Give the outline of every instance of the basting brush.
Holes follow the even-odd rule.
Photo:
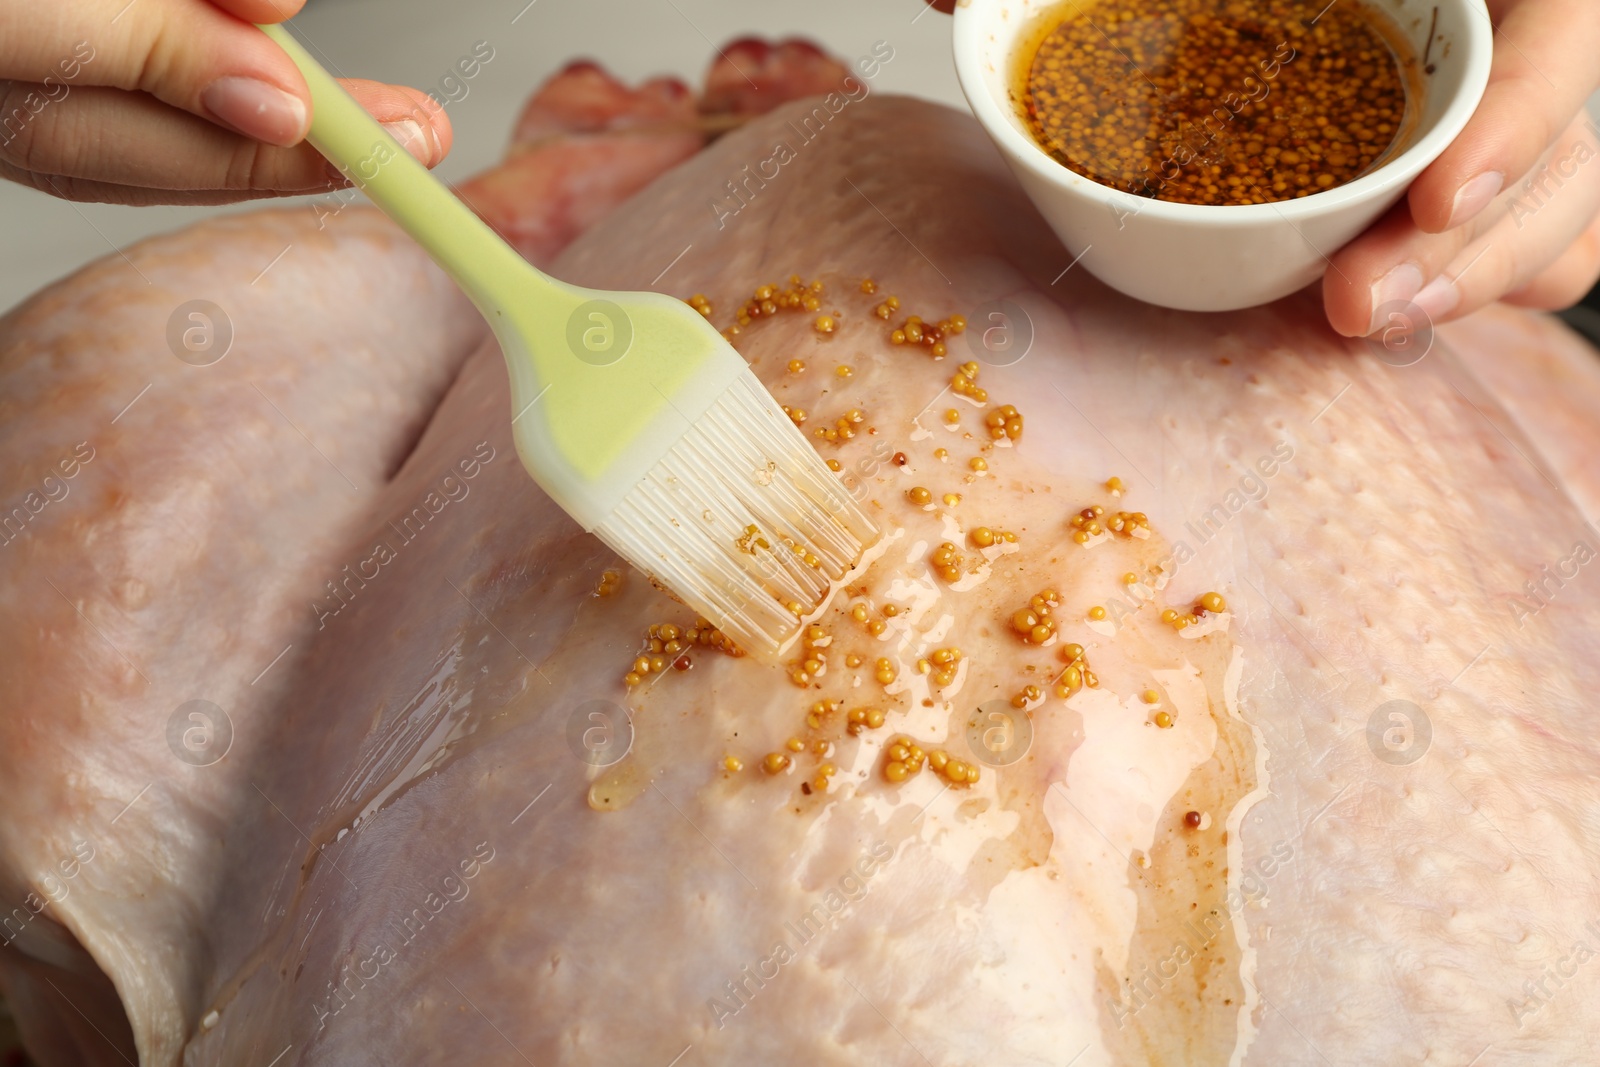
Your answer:
[[[523,259],[399,144],[281,26],[261,26],[302,71],[315,105],[308,140],[448,273],[482,312],[502,348],[510,376],[514,444],[527,471],[552,499],[587,530],[702,615],[748,651],[773,656],[783,649],[878,537],[878,532],[736,351],[694,308],[662,293],[589,290],[550,278]]]

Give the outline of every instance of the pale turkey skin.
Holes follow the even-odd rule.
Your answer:
[[[782,402],[808,411],[807,431],[858,407],[875,433],[818,449],[842,465],[891,538],[861,584],[908,610],[880,644],[840,613],[822,689],[800,690],[783,667],[696,650],[693,667],[628,695],[621,681],[648,624],[693,618],[633,573],[614,597],[592,595],[613,558],[551,506],[514,461],[502,361],[464,301],[384,222],[352,206],[320,232],[311,213],[264,212],[157,241],[110,260],[48,291],[3,321],[5,501],[20,499],[83,440],[95,456],[0,554],[10,706],[0,725],[0,893],[20,902],[85,841],[94,846],[35,931],[0,954],[8,995],[36,1005],[60,1040],[57,1062],[114,1062],[120,1011],[146,1064],[563,1063],[1205,1064],[1580,1063],[1599,1038],[1600,967],[1574,949],[1600,950],[1593,783],[1600,761],[1585,712],[1600,678],[1594,555],[1600,380],[1592,352],[1550,322],[1496,308],[1448,330],[1421,364],[1395,369],[1329,332],[1309,295],[1226,317],[1167,313],[1116,296],[1069,263],[969,118],[925,103],[876,96],[844,106],[809,143],[792,132],[814,101],[760,119],[668,173],[570,246],[551,267],[569,281],[611,288],[657,288],[710,296],[719,327],[757,284],[820,276],[840,329],[825,338],[797,311],[748,327],[736,343]],[[1101,688],[1035,707],[1030,756],[944,792],[930,770],[900,787],[882,781],[878,749],[899,732],[958,751],[969,706],[1062,669],[1059,648],[1023,645],[1006,620],[1045,585],[1061,592],[1061,638],[1085,644]],[[983,409],[943,394],[988,300],[1024,306],[1036,335],[1026,359],[981,369],[979,384],[1027,419],[1017,447],[984,449]],[[572,710],[591,698],[633,704],[638,731],[628,761],[595,773],[568,746]],[[194,297],[222,304],[237,329],[234,351],[206,369],[175,361],[163,335],[172,307]],[[928,552],[980,524],[1017,531],[1018,548],[963,592],[925,573]],[[889,342],[871,307],[887,293],[930,322],[960,312],[974,324],[942,362]],[[173,709],[197,697],[225,708],[235,735],[221,762],[189,767],[167,747]],[[950,645],[966,655],[949,707],[877,685],[872,659],[890,655],[909,679],[919,656]],[[1415,702],[1431,722],[1431,746],[1415,763],[1383,763],[1366,737],[1372,712],[1391,699]],[[797,755],[800,773],[768,777],[757,764],[792,736],[835,736],[836,786],[809,798],[799,788],[821,760]],[[1066,519],[1088,503],[1147,512],[1154,537],[1078,547]],[[890,709],[888,726],[859,739],[804,727],[806,707],[825,696]],[[1082,618],[1156,563],[1171,581],[1109,634]],[[1191,641],[1155,617],[1212,589],[1230,601],[1224,626]],[[781,140],[796,151],[733,215],[725,184]],[[1178,717],[1171,731],[1144,725],[1139,693],[1154,682]],[[47,915],[83,943],[42,957]],[[805,917],[820,903],[834,929],[806,939]],[[932,512],[905,499],[920,484],[935,493]],[[1174,945],[1200,946],[1173,971]]]

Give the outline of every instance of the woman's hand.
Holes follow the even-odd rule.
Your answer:
[[[1414,181],[1407,198],[1361,236],[1334,255],[1322,283],[1329,322],[1344,335],[1363,336],[1380,330],[1383,305],[1410,301],[1437,324],[1467,314],[1495,300],[1543,309],[1563,308],[1580,300],[1600,276],[1600,137],[1583,104],[1600,83],[1600,6],[1592,0],[1487,0],[1496,29],[1491,77],[1483,100],[1460,136]]]
[[[346,183],[304,139],[310,123],[310,96],[302,76],[280,49],[251,24],[284,21],[302,8],[299,0],[0,0],[0,176],[73,200],[125,203],[215,203],[326,190]],[[415,156],[431,167],[445,157],[451,142],[450,125],[439,104],[418,90],[364,81],[345,81],[344,86]]]

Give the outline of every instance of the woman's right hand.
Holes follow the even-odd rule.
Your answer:
[[[312,105],[306,84],[289,58],[252,23],[279,23],[300,11],[302,0],[0,0],[0,176],[70,200],[124,203],[216,203],[321,191],[348,184],[305,140]],[[345,88],[415,156],[431,167],[445,158],[451,143],[450,125],[441,106],[420,90],[366,81],[345,81]]]

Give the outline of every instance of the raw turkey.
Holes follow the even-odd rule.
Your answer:
[[[699,100],[668,81],[628,90],[591,65],[569,68],[532,100],[508,161],[461,192],[532,259],[574,283],[698,297],[884,531],[873,556],[779,663],[748,656],[581,531],[530,482],[513,453],[504,363],[470,306],[413,245],[372,210],[339,198],[212,221],[90,265],[0,319],[0,632],[6,700],[0,714],[0,981],[39,1063],[185,1065],[982,1065],[1579,1064],[1600,1044],[1600,813],[1592,695],[1600,688],[1595,516],[1600,505],[1600,363],[1553,319],[1493,307],[1403,353],[1333,336],[1312,293],[1227,316],[1164,312],[1107,291],[1053,238],[968,115],[873,89],[892,48],[837,64],[804,45],[742,41]]]

